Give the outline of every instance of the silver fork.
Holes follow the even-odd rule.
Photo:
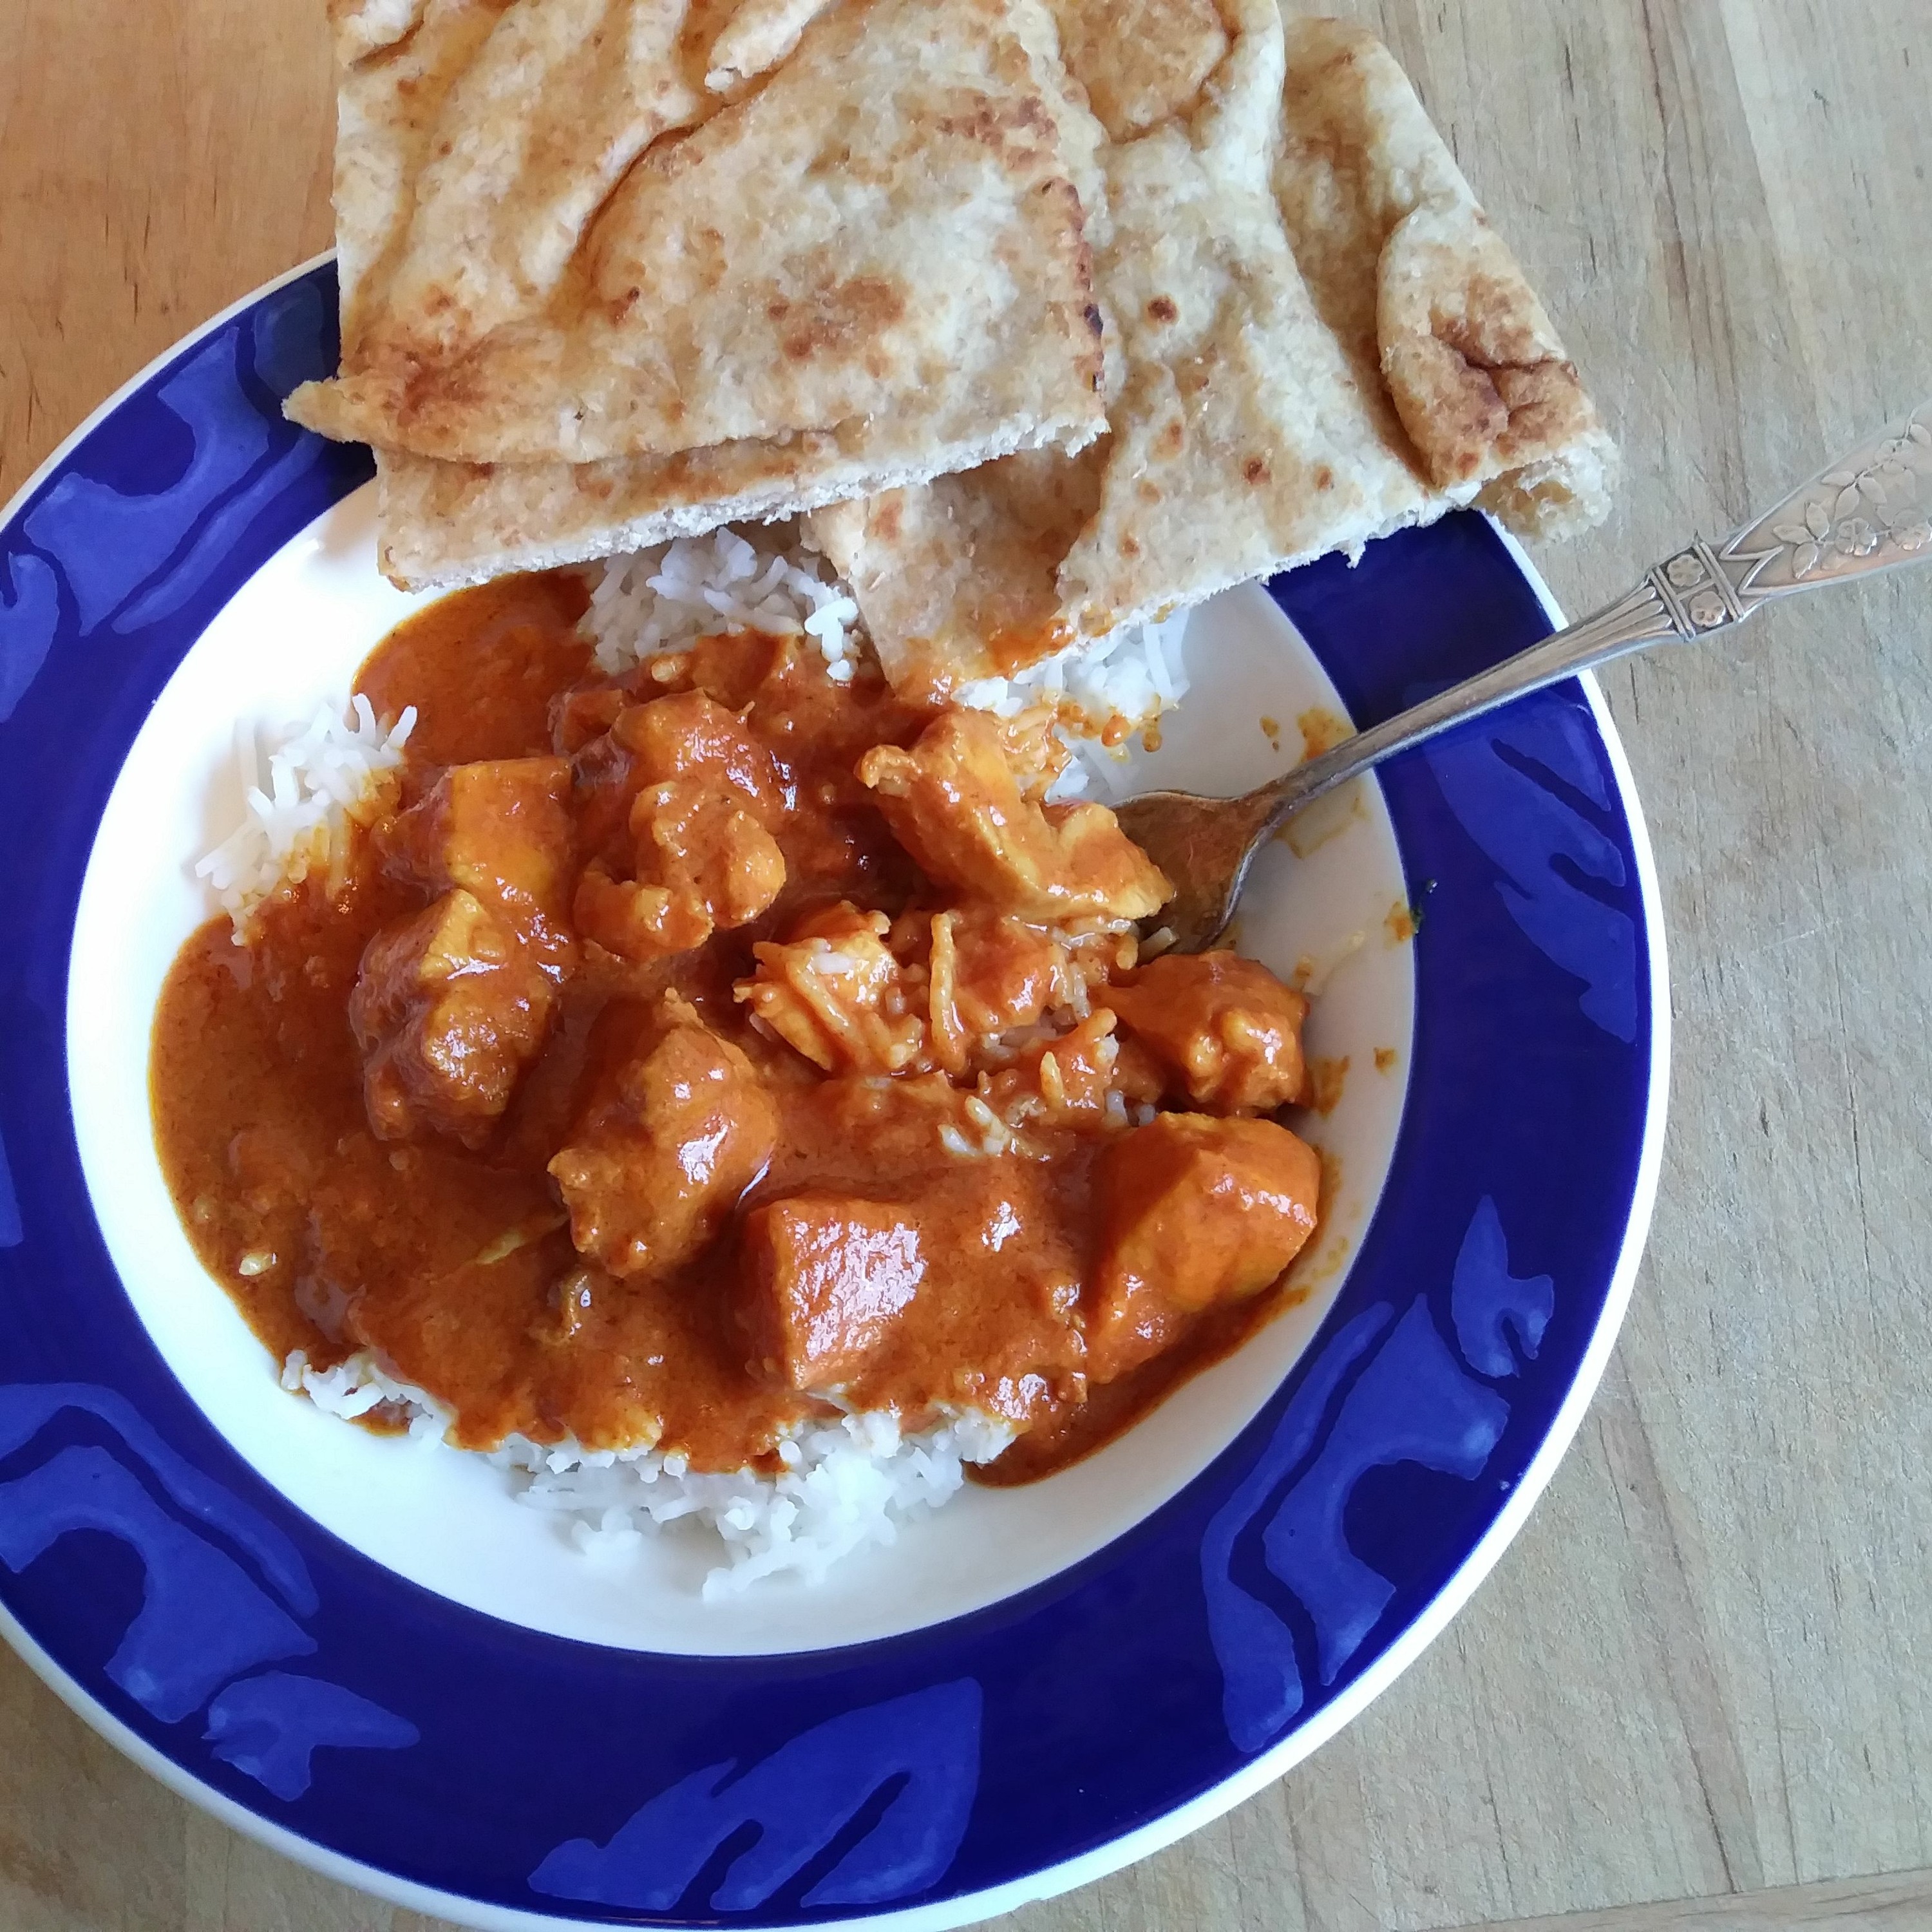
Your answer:
[[[1233,800],[1210,800],[1178,791],[1148,794],[1117,808],[1120,825],[1177,885],[1176,897],[1142,926],[1173,933],[1173,950],[1195,952],[1211,946],[1225,932],[1257,849],[1297,809],[1440,732],[1510,700],[1614,658],[1658,644],[1695,642],[1740,624],[1767,601],[1932,558],[1932,401],[1899,424],[1866,440],[1714,548],[1699,538],[1652,570],[1628,596],[1483,673],[1336,746],[1264,787]]]

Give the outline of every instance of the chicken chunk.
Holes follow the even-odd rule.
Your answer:
[[[347,1010],[352,1030],[364,1060],[364,1100],[372,1130],[382,1139],[405,1138],[423,1130],[448,1133],[471,1145],[480,1144],[508,1106],[520,1073],[543,1046],[556,998],[552,984],[500,914],[469,891],[457,888],[416,916],[382,928],[365,948]]]
[[[964,1072],[976,1048],[988,1038],[1036,1022],[1061,992],[1067,950],[1047,933],[1011,917],[970,910],[929,916],[928,1017],[934,1055],[946,1071],[957,1076]]]
[[[602,865],[594,862],[585,868],[574,898],[574,918],[580,935],[625,958],[643,962],[687,951],[704,944],[715,928],[708,909],[693,896],[667,887],[615,879]]]
[[[1036,1023],[1050,1006],[1061,1002],[1067,949],[1050,934],[1016,918],[972,910],[932,915],[931,923],[932,996],[936,1025],[943,1006],[946,1028],[968,1036],[1000,1034]]]
[[[1231,952],[1216,952],[1196,956],[1164,955],[1145,967],[1132,985],[1112,988],[1102,996],[1127,1029],[1169,1070],[1172,1085],[1196,1105],[1219,1113],[1265,1112],[1305,1099],[1308,1079],[1300,1040],[1310,1002],[1264,968]]]
[[[570,1215],[572,1240],[579,1251],[619,1276],[666,1273],[693,1258],[711,1242],[742,1195],[769,1164],[777,1132],[777,1112],[755,1070],[740,1049],[697,1024],[677,1025],[626,1071],[610,1102],[597,1108],[548,1165]]]
[[[768,908],[784,885],[786,868],[781,849],[755,814],[742,806],[710,772],[700,772],[662,783],[640,794],[632,809],[631,826],[638,842],[638,875],[658,877],[703,906],[718,927],[728,930],[748,923]]]
[[[382,836],[386,868],[392,875],[436,892],[459,887],[502,911],[520,938],[536,946],[544,963],[556,967],[567,964],[570,941],[566,922],[574,864],[574,830],[568,809],[572,781],[568,761],[555,757],[470,762],[449,767],[424,797],[386,826]]]
[[[579,929],[611,951],[637,960],[652,959],[700,945],[715,931],[746,925],[769,908],[785,884],[784,857],[766,826],[784,815],[785,801],[772,759],[734,715],[700,692],[688,692],[624,710],[612,726],[609,738],[622,754],[621,776],[607,782],[629,788],[628,859],[608,850],[585,869],[574,904]],[[617,875],[627,862],[631,878]]]
[[[624,710],[611,728],[611,736],[633,758],[637,773],[645,783],[654,783],[708,768],[715,771],[762,811],[776,812],[784,806],[782,788],[770,753],[753,736],[740,717],[701,692],[690,690]]]
[[[917,1226],[890,1204],[811,1192],[762,1205],[746,1216],[742,1244],[739,1312],[753,1372],[802,1391],[836,1390],[857,1375],[916,1295],[927,1269]]]
[[[1279,1278],[1315,1230],[1318,1199],[1319,1163],[1313,1149],[1271,1121],[1166,1113],[1112,1143],[1102,1156],[1099,1177],[1100,1236],[1097,1263],[1088,1286],[1087,1330],[1090,1375],[1096,1382],[1110,1380],[1160,1352],[1210,1306],[1256,1294]]]
[[[567,757],[573,755],[608,733],[622,712],[635,700],[625,684],[614,682],[570,688],[553,698],[549,714],[552,742],[557,752]]]
[[[588,853],[612,863],[628,856],[628,830],[638,794],[664,782],[708,770],[738,805],[766,820],[773,820],[785,809],[785,796],[770,754],[750,733],[740,717],[700,692],[687,690],[640,704],[629,703],[618,709],[606,733],[581,746],[574,760],[578,803]]]
[[[999,724],[982,713],[953,710],[933,721],[912,748],[878,746],[860,760],[858,776],[873,790],[894,836],[934,879],[1023,918],[1046,920],[1093,916],[1131,921],[1150,914],[1173,896],[1172,884],[1120,830],[1113,813],[1096,804],[1043,806],[1025,796],[1004,752]]]
[[[914,1010],[900,965],[884,942],[890,923],[883,913],[866,913],[843,902],[810,916],[786,944],[760,943],[753,948],[758,964],[753,976],[737,983],[734,993],[766,1027],[814,1064],[828,1070],[886,1075],[904,1070],[919,1058],[925,1046],[925,1027]]]
[[[930,933],[924,950],[928,971],[926,1005],[933,1058],[956,1078],[981,1060],[1006,1064],[1000,1036],[1034,1027],[1056,1009],[1085,1014],[1098,987],[1101,1000],[1114,973],[1132,967],[1135,945],[1132,937],[1103,932],[1081,934],[1043,928],[980,905],[940,914],[908,915],[895,932],[921,920]]]

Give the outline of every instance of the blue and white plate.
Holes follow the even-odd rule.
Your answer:
[[[1358,1712],[1441,1630],[1513,1536],[1578,1425],[1625,1306],[1654,1193],[1663,1124],[1667,1017],[1656,881],[1628,771],[1594,687],[1560,686],[1464,728],[1306,818],[1266,857],[1244,912],[1243,944],[1319,985],[1310,1050],[1332,1064],[1340,1098],[1313,1127],[1336,1178],[1335,1202],[1295,1308],[1099,1456],[1029,1490],[972,1492],[814,1589],[782,1580],[706,1606],[701,1543],[673,1534],[618,1564],[593,1564],[478,1458],[364,1436],[298,1402],[187,1246],[158,1170],[148,1124],[146,1051],[154,998],[175,948],[212,908],[191,866],[235,818],[234,734],[342,695],[359,659],[413,604],[376,574],[368,458],[285,424],[279,399],[336,362],[334,274],[324,262],[252,296],[146,370],[56,454],[0,524],[0,1630],[76,1711],[169,1785],[290,1855],[422,1910],[482,1924],[956,1925],[1086,1880],[1166,1844],[1261,1788]],[[1241,789],[1300,755],[1298,720],[1320,709],[1372,722],[1546,634],[1554,613],[1520,555],[1484,519],[1463,514],[1211,604],[1190,628],[1187,701],[1124,782]]]

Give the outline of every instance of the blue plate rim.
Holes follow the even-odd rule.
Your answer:
[[[1649,830],[1627,755],[1598,679],[1587,672],[1576,678],[1610,769],[1635,864],[1635,886],[1642,909],[1651,1047],[1642,1132],[1628,1218],[1597,1322],[1566,1395],[1505,1504],[1440,1589],[1377,1658],[1308,1719],[1216,1784],[1159,1817],[1073,1858],[981,1891],[868,1914],[836,1916],[824,1923],[897,1932],[946,1932],[1088,1885],[1178,1841],[1264,1790],[1334,1736],[1409,1668],[1456,1617],[1517,1535],[1568,1451],[1595,1395],[1624,1322],[1643,1255],[1658,1191],[1668,1110],[1672,1016],[1661,890]],[[262,1845],[324,1876],[409,1909],[431,1912],[486,1932],[576,1932],[594,1921],[520,1910],[427,1886],[355,1859],[277,1822],[197,1778],[112,1714],[56,1663],[4,1602],[0,1600],[0,1637],[69,1708],[122,1754],[179,1796]],[[0,508],[0,530],[11,524],[44,484],[98,428],[187,351],[280,290],[334,262],[329,249],[297,264],[244,293],[162,350],[103,400],[47,455]],[[1568,620],[1516,538],[1490,517],[1490,530],[1554,628]],[[801,1921],[732,1914],[733,1922],[752,1932],[767,1924],[800,1932]]]

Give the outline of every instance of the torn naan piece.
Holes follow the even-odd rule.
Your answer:
[[[341,94],[335,189],[346,368],[365,353],[372,310],[392,337],[452,339],[501,314],[506,299],[548,298],[611,172],[668,124],[695,124],[724,104],[700,92],[734,98],[790,53],[826,0],[521,0],[493,33],[510,0],[352,0],[334,10]],[[738,441],[665,457],[507,464],[448,463],[378,448],[380,554],[385,572],[406,590],[448,589],[512,571],[583,560],[708,530],[725,520],[767,519],[874,489],[887,479],[850,422],[828,432]],[[548,166],[515,200],[502,199],[514,170],[490,184],[478,172],[491,154],[479,102],[506,106],[519,74],[531,94],[526,126],[502,152],[542,152]],[[1099,128],[1066,97],[1064,78],[1041,44],[1044,15],[1022,21],[1054,78],[1047,92],[1063,152],[1084,206],[1097,200]],[[471,248],[458,220],[470,202],[454,186],[464,178],[500,203],[496,236]],[[589,85],[560,57],[579,42],[601,48],[604,70]],[[402,298],[442,282],[451,293],[434,302]],[[366,56],[407,37],[407,44],[381,61]]]
[[[730,93],[774,67],[793,52],[806,28],[830,0],[743,0],[732,19],[712,44],[706,64],[706,86],[714,93]]]
[[[1104,152],[1108,230],[1096,248],[1096,284],[1124,346],[1125,378],[1108,404],[1112,434],[1091,465],[1094,512],[1057,558],[1062,515],[1028,523],[1039,482],[1016,493],[1000,465],[821,515],[818,538],[852,583],[881,657],[930,692],[1008,670],[987,646],[987,609],[1027,611],[1042,655],[1070,634],[1094,636],[1295,565],[1480,500],[1516,526],[1545,535],[1596,520],[1606,511],[1616,453],[1526,280],[1490,226],[1397,65],[1371,36],[1335,21],[1282,20],[1273,0],[1142,0],[1139,34],[1108,34],[1100,0],[1058,0],[1070,65],[1114,136]],[[925,586],[970,581],[970,590],[946,603]],[[1220,56],[1190,95],[1180,92],[1218,48]]]
[[[1100,340],[1082,206],[1061,130],[1068,117],[1052,25],[1038,0],[842,0],[806,26],[796,49],[758,88],[691,132],[649,148],[604,203],[542,312],[500,323],[448,360],[428,357],[421,331],[392,338],[381,314],[368,315],[341,377],[297,392],[290,412],[325,433],[447,459],[485,463],[665,456],[730,442],[833,433],[869,452],[877,482],[920,479],[1018,448],[1084,444],[1103,428]],[[413,286],[400,266],[392,286]]]
[[[877,653],[896,691],[915,701],[942,702],[962,684],[988,676],[1010,676],[1073,642],[1074,632],[1062,614],[1057,578],[1060,562],[1096,512],[1108,446],[1104,439],[1074,457],[1055,451],[1030,452],[918,488],[887,491],[817,512],[807,522],[810,538],[846,580],[867,618]]]
[[[488,40],[511,0],[352,0],[332,7],[338,75],[334,191],[344,356],[352,358],[371,308],[406,236],[416,183],[436,140],[446,94]]]
[[[736,9],[671,0],[542,0],[493,38],[512,0],[338,0],[332,9],[340,76],[334,195],[344,363],[357,359],[371,310],[384,307],[392,331],[412,328],[406,291],[434,286],[442,264],[469,299],[434,304],[438,327],[476,328],[516,302],[546,299],[612,178],[668,124],[695,122],[722,104],[706,96],[742,87],[782,58],[826,0],[745,0]],[[656,542],[787,503],[791,452],[754,445],[708,454],[701,481],[687,459],[490,468],[377,450],[379,556],[386,573],[406,590],[442,589]],[[480,186],[482,170],[541,151],[548,166],[518,200],[496,208],[489,244],[470,254],[460,182]],[[529,110],[514,140],[492,152],[482,105],[512,99],[518,84],[530,90]],[[717,516],[692,509],[693,489],[725,497]],[[594,72],[572,71],[572,47],[592,50]]]

